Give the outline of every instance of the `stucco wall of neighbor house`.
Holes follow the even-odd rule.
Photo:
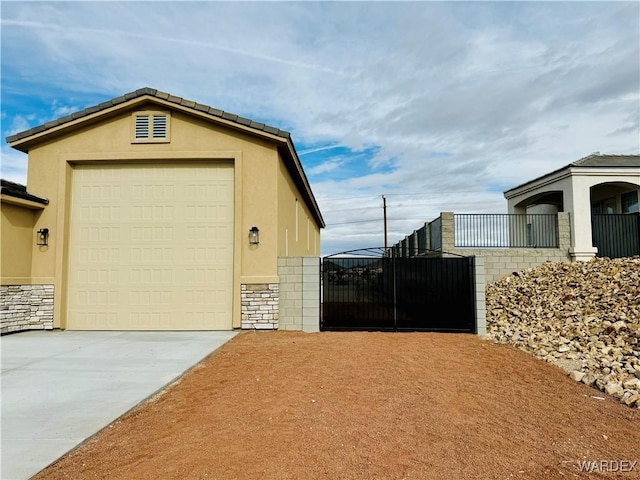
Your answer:
[[[278,269],[280,277],[280,305],[279,328],[285,330],[302,330],[308,332],[319,332],[320,300],[320,260],[316,257],[279,257],[278,262]]]
[[[570,214],[561,211],[558,216],[559,248],[459,248],[455,246],[454,213],[444,211],[441,215],[442,227],[442,245],[443,257],[448,253],[476,257],[476,259],[483,258],[486,283],[489,284],[514,272],[537,266],[547,262],[561,262],[570,261]]]
[[[278,257],[297,256],[319,256],[320,248],[320,228],[311,214],[292,178],[281,159],[280,159],[278,171]]]
[[[510,214],[525,213],[526,208],[532,199],[546,192],[562,191],[563,197],[564,211],[570,213],[571,245],[570,260],[588,260],[597,254],[592,242],[591,217],[591,200],[599,200],[608,193],[605,184],[621,183],[630,186],[635,185],[640,186],[640,177],[637,168],[593,168],[571,168],[550,177],[545,177],[508,192],[507,198],[508,204],[508,210]],[[592,199],[592,187],[596,187],[603,186],[598,193],[598,198]],[[619,209],[619,189],[611,186],[609,192],[618,191],[617,199]]]
[[[277,140],[264,139],[241,131],[213,124],[209,121],[172,108],[140,100],[133,102],[125,108],[116,108],[112,113],[104,112],[94,122],[90,117],[74,128],[65,129],[58,137],[52,132],[45,143],[32,143],[29,152],[28,184],[30,190],[49,199],[49,205],[35,222],[34,230],[45,227],[50,229],[50,244],[46,251],[32,251],[32,277],[52,277],[55,288],[54,327],[65,328],[66,288],[64,279],[68,260],[67,246],[71,184],[75,165],[82,164],[100,165],[149,162],[200,162],[233,161],[235,174],[234,290],[233,327],[241,327],[241,285],[271,284],[278,283],[278,204],[280,158],[277,149]],[[131,143],[132,113],[145,110],[165,111],[171,114],[170,126],[171,134],[169,143]],[[260,228],[260,245],[249,245],[248,231],[254,225]]]

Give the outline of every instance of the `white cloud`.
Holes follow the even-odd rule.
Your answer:
[[[311,176],[330,172],[338,168],[343,164],[343,160],[338,159],[334,159],[322,163],[316,166],[306,169],[307,174]]]
[[[26,185],[27,180],[26,176],[27,172],[27,155],[23,153],[11,149],[7,147],[3,147],[2,150],[0,166],[0,174],[1,178],[21,184]]]
[[[53,117],[56,118],[66,116],[72,113],[82,110],[82,107],[75,105],[65,105],[61,104],[56,100],[52,103],[52,107],[51,109]]]
[[[379,215],[380,194],[390,194],[390,208],[399,212],[392,226],[396,235],[406,234],[441,211],[505,211],[506,202],[494,185],[509,187],[560,167],[596,150],[606,153],[637,153],[640,149],[640,45],[639,4],[627,2],[156,2],[89,2],[6,2],[2,8],[3,93],[35,88],[57,116],[88,105],[79,104],[73,93],[92,94],[101,101],[146,85],[290,130],[328,223],[348,224],[327,228],[322,237],[325,249],[374,240],[381,226],[371,223],[347,223]],[[34,126],[32,112],[14,107],[3,121],[14,131]],[[419,193],[394,207],[394,193]],[[330,198],[365,197],[343,202],[330,202]],[[343,148],[350,155],[330,155],[335,148]]]

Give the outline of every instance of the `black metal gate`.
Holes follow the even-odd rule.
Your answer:
[[[356,256],[338,257],[331,256],[323,259],[321,271],[322,297],[321,330],[411,331],[476,332],[476,326],[474,257],[432,258],[424,256],[405,258],[394,258],[389,256],[371,257]]]
[[[633,214],[598,214],[592,216],[592,235],[593,245],[598,248],[597,257],[619,258],[640,255],[640,213]]]

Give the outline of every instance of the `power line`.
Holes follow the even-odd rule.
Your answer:
[[[334,223],[326,224],[327,227],[331,226],[342,225],[354,224],[365,223],[380,222],[380,219],[374,219],[370,220],[359,220],[346,222]],[[407,217],[405,218],[394,218],[387,220],[390,222],[404,221],[411,220],[421,220],[426,223],[425,217]]]
[[[385,196],[416,196],[435,195],[440,196],[444,194],[449,194],[454,195],[452,194],[467,193],[482,193],[487,191],[485,190],[476,190],[474,191],[457,191],[423,192],[417,192],[397,193],[393,193],[385,194]]]

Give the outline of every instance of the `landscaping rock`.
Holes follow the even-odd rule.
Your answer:
[[[578,371],[575,370],[570,373],[570,377],[575,381],[580,382],[585,377],[586,373],[579,371]]]
[[[613,396],[617,398],[622,398],[624,394],[625,393],[621,382],[617,382],[615,383],[607,383],[604,388],[605,393],[606,393]]]
[[[594,259],[589,262],[561,263],[546,263],[534,268],[515,273],[487,287],[487,319],[488,335],[498,343],[509,343],[543,360],[563,368],[573,379],[606,392],[630,406],[640,408],[640,257],[619,259]]]

